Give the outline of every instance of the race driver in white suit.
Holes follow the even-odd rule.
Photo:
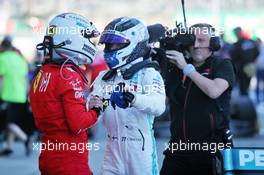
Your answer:
[[[102,169],[102,175],[154,175],[158,174],[159,170],[157,162],[156,145],[153,130],[153,123],[154,117],[162,114],[165,109],[165,91],[163,79],[158,71],[158,67],[157,63],[153,62],[149,56],[149,49],[148,44],[149,34],[145,25],[139,20],[135,18],[121,17],[110,22],[105,28],[99,42],[105,45],[104,52],[104,58],[110,70],[100,73],[93,84],[94,88],[92,95],[97,96],[104,100],[104,104],[109,103],[101,117],[107,129],[107,141],[105,154]]]

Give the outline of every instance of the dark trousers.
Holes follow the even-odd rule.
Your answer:
[[[261,103],[259,102],[264,101],[264,88],[260,88],[262,87],[260,86],[262,82],[264,85],[264,70],[262,69],[259,70],[257,70],[256,75],[257,82],[256,83],[256,95],[257,103]]]
[[[172,155],[170,152],[169,154],[163,153],[165,154],[165,158],[160,172],[160,175],[192,175],[196,174],[207,175],[219,175],[223,173],[218,171],[216,171],[216,165],[218,165],[218,167],[220,162],[220,170],[221,172],[222,170],[222,166],[221,162],[222,162],[220,153],[215,154],[211,154],[204,152],[197,152],[199,153],[185,154],[176,154]],[[217,156],[217,161],[216,159]]]
[[[251,77],[249,77],[243,72],[239,72],[238,75],[237,79],[238,79],[240,94],[241,95],[248,95],[249,88]]]
[[[6,114],[6,105],[7,107],[6,103],[4,103],[0,98],[0,135],[1,133],[1,132],[5,130],[6,128],[6,117],[7,119]]]

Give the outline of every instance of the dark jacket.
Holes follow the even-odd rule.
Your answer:
[[[228,122],[227,117],[229,113],[229,104],[231,96],[231,92],[235,79],[233,66],[230,60],[213,57],[209,57],[204,64],[195,69],[204,76],[211,79],[220,78],[225,79],[229,83],[229,87],[218,99],[212,99],[207,95],[187,77],[183,76],[182,70],[176,69],[168,73],[166,84],[167,95],[169,99],[171,114],[171,141],[174,142],[193,142],[197,143],[206,142],[210,142],[221,141],[221,138],[217,138],[216,135],[223,129],[228,127]]]
[[[241,71],[246,64],[254,62],[259,54],[259,49],[256,42],[252,40],[248,39],[240,39],[235,43],[233,44],[230,51],[230,55],[232,59],[232,60],[236,67],[239,73]]]

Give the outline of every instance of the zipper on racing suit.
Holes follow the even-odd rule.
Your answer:
[[[212,112],[211,114],[210,112],[209,116],[210,120],[210,125],[212,133],[212,137],[216,136],[215,135],[215,117]]]
[[[144,151],[145,141],[144,135],[142,133],[140,129],[138,129],[139,132],[141,136],[143,141],[142,150],[143,151]]]
[[[185,141],[186,142],[187,142],[186,129],[186,119],[185,121],[186,117],[186,112],[187,102],[188,98],[192,83],[192,82],[191,80],[188,86],[187,92],[185,98],[184,104],[183,119],[183,133]]]

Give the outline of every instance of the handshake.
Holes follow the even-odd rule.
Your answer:
[[[115,88],[110,97],[110,99],[105,99],[98,96],[92,96],[90,99],[88,104],[90,109],[94,110],[99,114],[105,110],[109,103],[110,100],[111,105],[115,110],[117,106],[124,109],[130,106],[134,103],[135,99],[135,98],[134,94],[128,91],[129,90],[125,88],[125,83],[119,83],[117,87]]]
[[[133,93],[132,93],[128,91],[130,90],[125,88],[125,83],[119,83],[117,87],[115,88],[114,92],[112,92],[110,99],[111,104],[114,109],[116,109],[116,105],[117,106],[124,109],[131,106],[135,101],[135,97]]]

